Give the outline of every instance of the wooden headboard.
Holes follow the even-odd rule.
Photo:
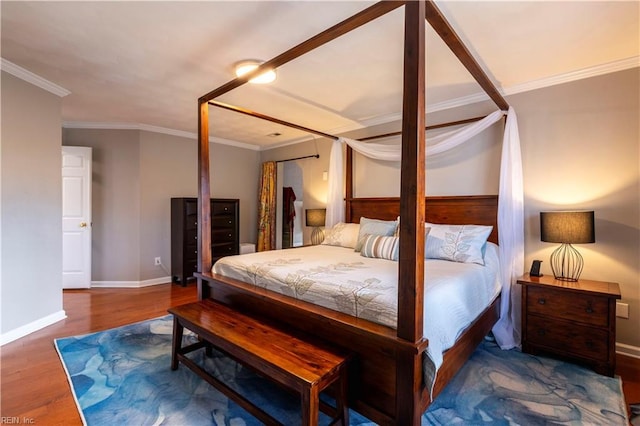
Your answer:
[[[497,219],[498,195],[481,195],[479,196],[429,196],[425,198],[425,217],[427,222],[442,224],[464,224],[487,225],[493,226],[493,230],[488,240],[498,244],[498,232]],[[375,218],[385,220],[393,220],[398,217],[400,209],[400,197],[381,197],[377,198],[352,198],[346,200],[346,222],[359,223],[361,217]]]

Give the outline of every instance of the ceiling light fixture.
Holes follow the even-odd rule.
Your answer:
[[[246,60],[236,64],[235,69],[236,76],[239,77],[252,71],[260,66],[263,62],[255,60]],[[253,79],[249,80],[250,83],[259,84],[267,84],[273,82],[276,78],[276,73],[274,69],[270,69],[261,74]]]

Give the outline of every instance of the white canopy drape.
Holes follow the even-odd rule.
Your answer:
[[[512,303],[511,287],[524,269],[524,226],[522,169],[519,136],[515,111],[510,107],[507,115],[502,152],[499,192],[498,219],[502,275],[502,294],[500,318],[493,330],[499,345],[504,349],[509,349],[520,345],[519,319],[520,303]],[[344,194],[344,171],[343,144],[346,144],[361,154],[373,159],[399,162],[401,158],[401,148],[399,144],[393,145],[362,142],[346,138],[341,138],[333,142],[330,156],[329,177],[326,218],[326,227],[330,228],[337,223],[345,221]],[[426,147],[427,157],[442,153],[463,144],[502,118],[505,112],[498,110],[479,121],[455,130],[429,138],[430,145]],[[517,291],[512,295],[517,297]]]

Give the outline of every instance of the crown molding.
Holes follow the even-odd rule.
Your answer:
[[[66,121],[62,123],[62,128],[79,129],[121,130],[137,130],[170,135],[196,140],[198,139],[197,133],[178,130],[145,124],[108,122],[74,122]],[[257,151],[260,151],[261,147],[257,145],[216,137],[210,136],[209,142]]]
[[[499,90],[503,96],[511,95],[544,88],[560,84],[571,82],[633,68],[640,67],[640,55],[628,58],[579,70],[540,79],[504,88]],[[426,107],[426,113],[430,113],[459,107],[489,100],[490,98],[483,92],[479,92],[474,94],[428,105]],[[394,113],[363,120],[359,122],[343,126],[329,130],[328,133],[333,134],[339,134],[364,128],[395,121],[399,121],[403,118],[401,113]]]
[[[64,97],[70,94],[70,91],[35,74],[3,58],[0,58],[0,69],[14,76],[32,84],[51,93],[60,97]]]
[[[529,91],[580,80],[616,72],[634,68],[640,67],[640,56],[635,56],[629,58],[566,73],[557,75],[512,86],[505,88],[504,95],[510,95]]]

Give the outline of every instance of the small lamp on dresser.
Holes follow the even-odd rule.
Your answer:
[[[583,268],[584,262],[582,256],[571,244],[595,243],[594,211],[554,211],[552,212],[540,212],[540,224],[541,242],[562,243],[551,255],[550,260],[553,273],[557,280],[577,282]]]
[[[321,244],[324,239],[324,231],[320,228],[325,226],[326,209],[305,209],[305,218],[306,226],[310,227],[314,227],[311,236],[311,244],[316,245]]]

